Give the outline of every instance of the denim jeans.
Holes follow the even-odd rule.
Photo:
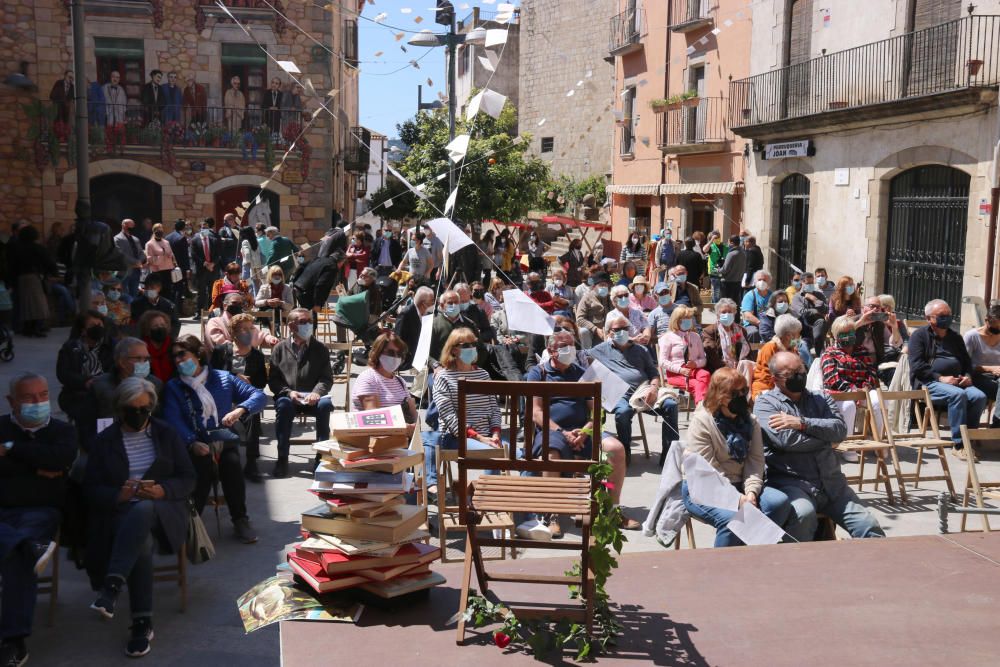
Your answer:
[[[716,528],[715,547],[741,546],[745,544],[729,530],[728,523],[736,512],[719,508],[697,504],[691,501],[686,480],[682,485],[682,496],[685,507],[689,513],[697,519]],[[787,495],[781,491],[771,487],[764,487],[758,499],[760,510],[777,525],[783,527],[791,512],[791,506]]]
[[[276,414],[275,425],[278,453],[280,458],[287,458],[289,453],[292,423],[296,414],[315,414],[316,420],[317,442],[328,440],[330,431],[330,416],[333,406],[329,396],[322,397],[315,406],[304,405],[296,402],[287,396],[283,396],[275,399],[275,410]]]
[[[718,302],[722,295],[722,281],[721,276],[711,275],[710,279],[712,299],[713,303]]]
[[[932,401],[936,405],[943,404],[947,405],[948,418],[953,442],[959,447],[963,446],[960,428],[963,424],[971,428],[978,428],[981,416],[987,404],[987,395],[974,386],[963,388],[941,382],[935,381],[927,385]]]
[[[851,488],[845,484],[839,494],[832,499],[821,491],[814,496],[794,483],[784,484],[779,480],[774,486],[789,498],[792,510],[785,528],[786,532],[798,541],[813,541],[818,525],[817,512],[823,513],[846,530],[853,538],[886,537],[875,516],[862,505]]]
[[[152,530],[156,522],[154,501],[144,500],[137,502],[123,504],[116,509],[114,518],[115,532],[110,559],[107,572],[109,577],[114,576],[127,582],[131,615],[132,619],[152,616],[153,581],[153,543]]]
[[[31,635],[37,591],[37,579],[33,570],[35,562],[17,549],[25,540],[40,543],[47,543],[53,539],[58,529],[61,518],[60,512],[54,508],[40,507],[0,508],[0,579],[3,583],[0,599],[0,640]]]

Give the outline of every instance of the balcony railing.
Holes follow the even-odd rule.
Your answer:
[[[94,149],[105,149],[111,152],[133,146],[162,146],[165,142],[174,147],[239,149],[256,155],[259,148],[263,153],[269,142],[272,147],[287,146],[298,138],[310,115],[294,108],[269,110],[253,107],[246,108],[171,106],[120,105],[92,102],[87,104],[90,128],[90,143]],[[32,116],[32,132],[44,142],[53,139],[62,142],[70,140],[74,121],[69,105],[46,103],[38,104],[40,112]]]
[[[632,7],[611,18],[610,25],[609,54],[620,55],[641,48],[640,40],[642,21],[642,11],[636,7]]]
[[[635,136],[633,127],[629,124],[620,126],[619,145],[619,154],[623,156],[630,156],[634,154],[635,148]]]
[[[367,173],[371,159],[370,155],[371,133],[366,127],[352,127],[343,152],[344,166],[346,171],[357,173]]]
[[[730,84],[729,126],[735,130],[846,109],[855,109],[975,88],[994,87],[1000,82],[1000,16],[970,16],[923,30],[815,58],[798,64],[753,76]]]
[[[716,149],[731,138],[726,122],[727,100],[723,98],[701,98],[681,103],[680,108],[672,109],[657,113],[657,143],[659,148],[665,152],[674,153],[683,153],[704,152]]]
[[[714,22],[710,13],[710,0],[670,0],[670,30],[677,33],[683,33],[710,26]]]

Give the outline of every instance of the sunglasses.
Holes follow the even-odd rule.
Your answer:
[[[473,342],[469,342],[471,343],[462,343],[456,346],[461,349],[465,349],[476,348],[477,344]]]
[[[611,333],[615,333],[623,331],[628,331],[630,327],[624,327],[620,328],[614,328],[610,329]]]

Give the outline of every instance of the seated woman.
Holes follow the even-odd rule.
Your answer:
[[[159,311],[150,310],[143,314],[138,323],[138,330],[139,338],[146,344],[150,357],[151,373],[165,384],[174,376],[174,365],[171,353],[172,338],[170,334],[170,321],[167,315]]]
[[[253,294],[248,282],[240,278],[241,272],[240,266],[235,262],[231,262],[225,266],[224,276],[213,283],[211,297],[211,303],[213,308],[221,308],[226,295],[233,293],[241,294],[244,298],[244,303],[253,303]]]
[[[732,299],[720,298],[715,305],[717,323],[705,327],[702,332],[702,341],[706,356],[706,368],[710,373],[724,367],[735,369],[746,379],[748,387],[753,378],[754,362],[749,359],[751,349],[742,326],[737,322],[738,305]]]
[[[974,385],[986,394],[988,400],[996,400],[1000,384],[1000,359],[1000,300],[992,300],[989,305],[985,324],[981,327],[969,329],[964,335],[965,344],[970,356],[974,371],[972,377]],[[997,416],[997,407],[991,416],[993,429],[1000,426],[1000,420]]]
[[[458,420],[458,381],[462,379],[482,381],[490,380],[489,372],[475,365],[478,353],[476,336],[471,329],[463,327],[452,331],[445,343],[439,359],[442,369],[435,373],[432,393],[439,412],[439,420],[441,436],[439,445],[442,450],[454,450],[458,448],[458,436],[464,432],[469,438],[499,449],[503,444],[500,439],[501,425],[500,408],[496,397],[481,395],[469,396],[466,406],[466,423],[460,424]],[[428,444],[424,444],[427,491],[432,494],[437,493],[437,465],[435,448]]]
[[[768,367],[768,362],[778,351],[785,351],[798,352],[799,338],[802,328],[802,324],[795,316],[786,313],[777,317],[774,327],[775,331],[774,337],[759,349],[753,376],[751,391],[751,401],[755,400],[759,393],[774,388],[774,380]]]
[[[86,564],[92,587],[101,592],[91,608],[107,619],[113,618],[120,592],[127,582],[132,623],[125,655],[138,657],[148,654],[153,636],[152,619],[153,585],[153,540],[159,541],[158,552],[178,552],[187,539],[189,520],[187,500],[195,485],[195,473],[190,460],[177,434],[168,423],[150,416],[157,406],[156,392],[152,384],[140,378],[124,378],[114,393],[115,422],[99,434],[90,449],[83,485],[89,508]]]
[[[351,389],[352,409],[356,411],[383,408],[397,405],[401,406],[407,422],[411,427],[417,423],[417,411],[415,402],[402,378],[396,372],[408,354],[408,347],[404,341],[394,333],[390,331],[379,335],[372,344],[368,359],[368,367],[358,375]]]
[[[630,295],[629,299],[631,308],[639,310],[644,313],[648,313],[657,307],[657,301],[649,294],[647,280],[641,275],[634,278],[630,287]]]
[[[772,292],[768,300],[767,309],[758,315],[759,325],[760,340],[767,341],[774,337],[774,323],[776,318],[781,315],[789,312],[790,306],[790,300],[785,290]]]
[[[230,332],[230,324],[231,318],[245,312],[245,304],[249,302],[244,295],[234,292],[226,295],[223,300],[224,312],[219,316],[209,319],[205,327],[205,344],[211,348],[231,341]],[[272,347],[280,341],[269,332],[263,332],[255,325],[253,329],[254,337],[253,345],[258,347],[265,346]]]
[[[556,308],[556,313],[571,315],[575,312],[576,296],[574,290],[566,284],[565,272],[561,266],[554,266],[549,271],[549,281],[545,289],[552,295]]]
[[[638,275],[638,271],[636,263],[630,260],[631,261],[624,261],[619,278],[617,281],[616,285],[627,287],[631,285],[634,278]],[[607,271],[611,273],[615,273],[614,260],[611,260],[608,264]]]
[[[182,442],[189,450],[197,475],[197,481],[192,497],[197,512],[201,513],[204,508],[213,479],[217,476],[221,484],[236,536],[242,543],[249,544],[258,541],[247,514],[245,484],[240,464],[239,437],[229,429],[245,416],[261,413],[266,403],[265,393],[228,372],[208,368],[208,351],[195,335],[182,335],[172,346],[172,355],[176,364],[178,376],[167,383],[164,393],[164,419],[176,429]]]
[[[103,287],[103,292],[107,309],[107,319],[116,326],[120,328],[131,323],[129,304],[124,301],[120,285],[112,285]]]
[[[255,304],[258,309],[262,310],[268,308],[281,310],[283,315],[287,315],[294,306],[292,288],[285,283],[284,273],[280,265],[273,265],[267,272],[267,281],[262,285],[257,293]]]
[[[713,373],[704,403],[691,415],[684,451],[699,455],[729,480],[741,495],[739,504],[750,503],[757,507],[778,526],[783,526],[790,514],[791,506],[788,497],[777,489],[764,486],[764,455],[761,428],[748,406],[746,381],[736,370],[724,368]],[[692,516],[716,528],[715,547],[739,546],[744,543],[728,529],[728,524],[735,511],[697,504],[691,498],[686,480],[682,486],[682,495],[685,507]]]
[[[62,386],[58,399],[59,407],[74,420],[80,442],[87,442],[96,432],[95,406],[91,389],[97,377],[114,369],[113,354],[114,342],[109,334],[104,316],[97,310],[88,310],[77,315],[68,340],[63,344],[58,353],[56,369],[56,375]]]
[[[871,392],[870,397],[876,408],[875,416],[877,423],[881,423],[881,415],[877,408],[877,395],[872,391],[879,387],[879,378],[870,357],[865,354],[856,335],[856,322],[853,317],[842,316],[835,319],[830,330],[834,340],[833,344],[826,347],[821,357],[824,389],[828,392]],[[856,423],[857,405],[852,401],[842,401],[837,403],[847,424],[849,434],[854,432]],[[843,452],[842,457],[849,462],[856,462],[858,458],[857,452]]]
[[[642,311],[631,306],[630,302],[631,294],[628,287],[623,285],[615,285],[610,291],[612,307],[626,317],[630,323],[629,334],[633,341],[637,344],[644,346],[648,345],[651,340],[647,337],[648,321]]]
[[[689,391],[693,396],[697,404],[703,401],[709,384],[710,373],[706,368],[706,357],[701,338],[694,330],[695,316],[695,309],[687,306],[678,306],[671,315],[668,330],[659,340],[659,366],[668,384]]]
[[[268,376],[266,360],[261,350],[253,345],[253,317],[247,314],[239,314],[230,319],[230,333],[232,341],[214,348],[211,353],[210,368],[227,372],[259,390],[263,390],[267,384]],[[259,442],[262,430],[261,425],[261,416],[259,412],[240,418],[246,433],[246,462],[243,469],[244,477],[253,482],[259,482],[263,479],[257,468],[257,460],[259,456]]]

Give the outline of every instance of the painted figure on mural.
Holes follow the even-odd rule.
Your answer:
[[[265,107],[264,121],[273,134],[280,134],[281,126],[281,109],[286,106],[285,99],[287,94],[281,90],[281,81],[276,77],[271,79],[269,90],[265,92],[264,101],[264,109]]]
[[[160,70],[154,69],[149,73],[150,79],[143,87],[141,94],[141,103],[143,107],[143,118],[147,124],[155,120],[161,122],[166,102],[162,87],[163,74]]]
[[[74,75],[72,70],[65,70],[63,78],[55,82],[50,93],[49,99],[56,106],[56,116],[55,120],[68,125],[73,114],[73,106],[75,94]]]
[[[99,81],[91,81],[88,77],[86,81],[87,89],[88,120],[90,125],[94,126],[103,127],[106,123],[106,101],[104,95],[104,88]]]
[[[105,136],[108,152],[113,153],[115,145],[124,146],[127,97],[124,87],[120,85],[120,73],[112,70],[109,82],[103,86],[104,99],[106,104],[106,117]]]
[[[291,92],[285,94],[283,107],[284,111],[284,121],[286,126],[292,123],[303,125],[303,96],[304,90],[301,85],[295,84]]]
[[[225,119],[226,125],[230,132],[236,133],[242,131],[246,107],[246,99],[240,88],[241,82],[239,76],[233,76],[230,81],[231,87],[225,93],[223,101]]]
[[[183,91],[182,98],[182,103],[184,108],[186,124],[206,122],[207,93],[206,88],[195,81],[192,74],[187,77],[187,84]]]
[[[164,100],[164,106],[163,117],[166,122],[181,122],[182,91],[178,83],[178,76],[176,72],[172,71],[167,74],[167,83],[161,87]]]

